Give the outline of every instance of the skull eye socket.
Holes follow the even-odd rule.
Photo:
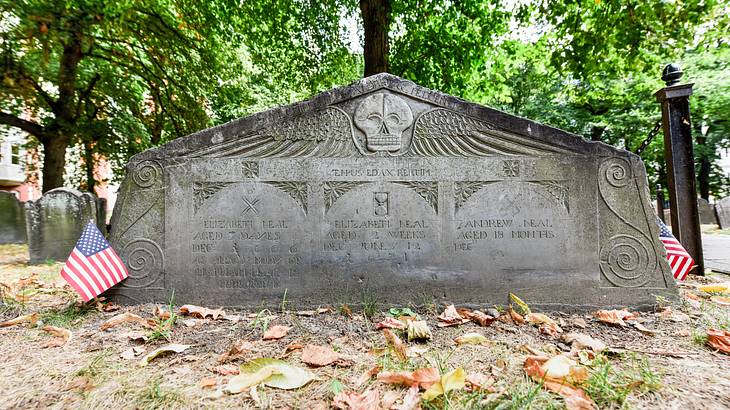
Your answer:
[[[399,125],[401,122],[400,116],[396,113],[391,113],[386,116],[385,120],[388,125]]]
[[[373,126],[380,126],[380,125],[383,121],[383,119],[381,115],[377,113],[371,113],[366,117],[366,121],[367,121]]]

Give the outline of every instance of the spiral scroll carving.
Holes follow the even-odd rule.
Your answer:
[[[604,174],[609,184],[618,188],[626,186],[632,179],[632,173],[630,165],[627,161],[621,158],[615,158],[610,163],[604,164],[605,173]]]
[[[162,174],[162,167],[156,161],[150,160],[145,160],[136,165],[132,177],[135,184],[142,188],[148,188],[153,186],[160,181]]]
[[[605,277],[614,285],[620,287],[639,287],[644,285],[649,281],[651,273],[655,270],[656,261],[652,247],[647,245],[644,241],[632,236],[622,234],[613,236],[602,246],[600,256],[600,268]]]
[[[124,248],[123,253],[129,275],[127,279],[122,282],[125,287],[136,288],[149,287],[157,282],[160,278],[163,272],[164,258],[162,251],[156,243],[147,239],[137,239],[127,244]],[[154,287],[162,287],[162,283]]]

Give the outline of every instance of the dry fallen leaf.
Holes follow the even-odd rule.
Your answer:
[[[511,301],[512,302],[513,302],[520,308],[520,312],[522,316],[528,315],[532,312],[531,311],[528,305],[522,300],[514,294],[513,293],[509,293],[509,297]],[[510,307],[511,309],[511,304]]]
[[[208,369],[213,372],[224,376],[231,375],[236,375],[240,373],[240,370],[238,366],[232,365],[220,365],[212,367]]]
[[[423,400],[429,401],[450,391],[465,388],[466,376],[464,370],[460,367],[441,376],[438,382],[430,386],[422,395]]]
[[[397,357],[401,360],[407,360],[407,352],[406,347],[403,341],[393,332],[389,329],[383,329],[382,331],[385,338],[387,342],[393,349]]]
[[[304,369],[291,365],[285,361],[268,358],[259,358],[251,361],[245,364],[240,367],[240,374],[232,378],[224,389],[225,392],[232,394],[239,393],[251,387],[259,384],[263,384],[267,386],[282,389],[297,389],[305,385],[314,379],[314,375]]]
[[[426,321],[417,321],[413,320],[408,322],[407,329],[407,337],[408,341],[419,340],[429,340],[433,337],[430,329]]]
[[[509,309],[508,308],[509,316],[515,324],[520,325],[525,324],[526,322],[523,316],[511,309]]]
[[[419,389],[418,385],[412,385],[408,390],[403,398],[402,403],[398,405],[391,407],[394,410],[421,410],[420,404],[421,398],[419,393]]]
[[[489,326],[495,321],[494,317],[487,314],[476,309],[475,311],[467,313],[465,317],[469,318],[473,322],[478,324],[484,327]]]
[[[380,405],[380,393],[376,390],[370,390],[363,393],[351,392],[341,392],[334,397],[332,405],[335,408],[343,410],[368,410],[381,408]]]
[[[443,327],[460,325],[469,321],[469,319],[462,317],[458,312],[453,304],[446,307],[442,313],[438,317],[439,322],[438,325],[439,327]]]
[[[440,378],[437,368],[421,368],[411,372],[382,372],[377,375],[377,379],[383,383],[394,384],[400,384],[408,386],[417,385],[424,389],[429,387],[435,383],[439,382]]]
[[[207,318],[209,316],[214,320],[225,317],[225,312],[221,309],[210,309],[193,305],[184,305],[179,308],[180,315],[187,315],[203,319]]]
[[[166,310],[158,305],[156,305],[153,311],[154,316],[160,318],[158,319],[165,320],[170,319],[172,313],[168,310]]]
[[[599,353],[605,350],[607,347],[605,343],[588,335],[580,333],[568,333],[561,336],[561,341],[571,345],[573,351],[590,350],[595,353]]]
[[[716,349],[727,354],[730,354],[730,331],[727,331],[716,329],[711,328],[707,330],[707,344]]]
[[[222,364],[242,357],[245,353],[250,351],[254,349],[254,345],[250,342],[246,341],[240,341],[233,344],[226,353],[221,354],[217,359],[218,363]]]
[[[636,315],[624,309],[620,310],[599,310],[593,314],[599,321],[607,324],[618,325],[624,327],[628,325],[623,320],[631,320],[636,319]]]
[[[703,292],[708,293],[730,293],[730,283],[720,283],[716,284],[711,284],[699,286],[698,289]]]
[[[379,373],[382,368],[381,366],[376,366],[368,370],[359,376],[354,382],[355,387],[358,388],[369,380],[374,376]]]
[[[145,327],[152,328],[153,326],[149,321],[137,315],[132,313],[127,312],[115,316],[109,319],[103,323],[99,329],[103,331],[112,328],[125,323],[133,323],[141,325]]]
[[[277,325],[268,328],[263,336],[263,340],[277,340],[282,338],[286,336],[291,328],[287,326]]]
[[[631,324],[634,328],[640,331],[640,332],[649,336],[653,336],[657,333],[656,332],[652,330],[647,328],[640,323],[632,320]]]
[[[58,327],[50,326],[47,325],[42,328],[42,330],[49,333],[55,337],[45,343],[43,347],[59,347],[64,345],[70,340],[72,336],[72,332],[70,330]]]
[[[593,409],[595,406],[589,396],[581,389],[576,387],[573,383],[583,381],[587,379],[588,373],[586,368],[578,365],[572,360],[564,356],[560,355],[552,358],[541,356],[527,356],[524,365],[524,369],[525,373],[538,383],[542,383],[544,388],[553,392],[557,393],[566,398],[576,396],[581,400],[575,399],[573,401],[591,405],[589,407],[582,407],[588,409]]]
[[[336,362],[342,358],[340,354],[336,352],[329,346],[313,345],[309,344],[304,347],[301,356],[301,361],[309,365],[317,367],[327,366],[328,365]]]
[[[0,327],[7,327],[16,325],[24,323],[29,323],[33,327],[38,320],[38,313],[33,313],[31,314],[23,315],[0,323]]]
[[[199,381],[199,386],[204,389],[209,389],[214,388],[217,384],[217,378],[215,377],[205,377]]]
[[[491,386],[495,384],[496,380],[493,376],[488,376],[482,373],[471,373],[466,376],[465,381],[467,385],[467,390],[470,392],[474,392],[484,390],[494,390]]]
[[[188,349],[191,345],[175,344],[168,344],[170,345],[163,346],[159,348],[154,350],[143,357],[140,361],[140,366],[145,366],[151,362],[151,361],[160,356],[171,353],[180,353]]]
[[[394,329],[400,329],[398,330],[406,329],[406,324],[399,320],[391,317],[387,317],[387,318],[380,322],[376,323],[375,328],[377,330],[385,328]]]
[[[718,296],[713,296],[709,299],[713,302],[721,306],[730,306],[730,297]]]
[[[141,331],[131,331],[126,334],[127,338],[131,341],[138,342],[145,342],[149,339],[146,333]]]
[[[467,333],[454,339],[457,345],[468,344],[483,344],[489,341],[485,336],[478,333]]]

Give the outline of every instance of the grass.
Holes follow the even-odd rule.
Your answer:
[[[644,394],[661,390],[661,376],[651,368],[647,359],[634,354],[629,354],[623,357],[627,360],[621,362],[620,367],[616,366],[603,356],[598,356],[590,366],[589,377],[581,386],[591,398],[595,401],[599,408],[607,408],[622,407],[631,393]]]
[[[150,384],[144,389],[140,391],[135,400],[135,408],[144,410],[171,409],[179,408],[182,405],[186,404],[183,396],[178,392],[172,389],[162,387],[162,381],[161,376],[150,381]]]
[[[163,338],[170,343],[172,330],[178,318],[174,308],[174,292],[168,304],[169,317],[165,319],[157,318],[154,329],[148,334],[148,343],[152,343]]]
[[[541,385],[533,382],[526,378],[523,378],[512,384],[510,389],[503,394],[495,396],[483,391],[470,393],[466,393],[457,398],[455,397],[434,400],[422,408],[427,409],[444,409],[449,408],[472,409],[502,410],[533,409],[561,409],[565,408],[563,401],[556,396],[544,390]]]
[[[361,294],[361,304],[363,313],[365,317],[369,319],[379,312],[379,301],[377,296],[374,290],[366,286],[362,289]]]
[[[109,348],[102,351],[95,355],[87,365],[81,368],[74,373],[75,376],[84,376],[90,379],[94,379],[98,377],[101,373],[103,368],[107,367],[107,363],[114,351],[110,348]]]
[[[69,328],[74,328],[79,326],[84,318],[91,312],[96,312],[95,308],[87,304],[78,305],[74,303],[62,309],[51,309],[40,314],[40,319],[44,324],[58,327]]]

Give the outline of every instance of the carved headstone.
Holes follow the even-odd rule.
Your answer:
[[[279,303],[283,296],[298,306],[359,302],[367,294],[394,305],[427,300],[477,304],[503,304],[511,291],[538,307],[581,310],[602,306],[649,306],[658,294],[670,297],[676,292],[658,237],[658,229],[649,200],[644,166],[638,156],[578,136],[421,87],[391,75],[381,74],[319,95],[306,102],[263,112],[182,138],[132,157],[114,210],[111,236],[113,245],[128,265],[130,277],[109,293],[121,302],[167,301],[173,291],[179,303],[256,306]]]
[[[58,188],[46,192],[39,200],[26,202],[26,220],[30,259],[31,264],[43,263],[48,260],[65,261],[73,249],[87,223],[91,220],[98,222],[97,213],[97,200],[93,194],[66,188]]]
[[[715,212],[715,205],[710,204],[708,201],[702,198],[698,198],[698,209],[700,221],[701,224],[706,224],[717,225],[718,223]]]
[[[26,236],[25,215],[23,203],[18,200],[15,194],[10,192],[0,191],[0,244],[23,243],[27,241]]]
[[[726,197],[718,201],[717,201],[715,206],[719,225],[721,229],[726,229],[730,228],[730,197]]]

